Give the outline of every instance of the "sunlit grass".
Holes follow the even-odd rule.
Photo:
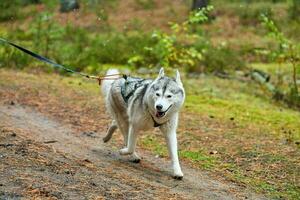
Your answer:
[[[186,109],[191,112],[214,116],[219,119],[227,121],[234,118],[235,122],[241,125],[247,125],[254,124],[258,126],[266,128],[271,133],[275,136],[282,136],[282,128],[289,129],[293,132],[294,139],[296,140],[300,139],[300,113],[294,110],[280,106],[271,100],[260,96],[259,88],[247,84],[232,80],[224,80],[212,77],[207,77],[199,80],[191,80],[187,81],[187,85],[193,86],[187,89],[188,93],[186,101]],[[205,92],[199,92],[199,90],[203,90]],[[194,87],[198,85],[198,88]]]

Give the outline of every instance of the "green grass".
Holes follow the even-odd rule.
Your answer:
[[[263,148],[247,147],[253,149],[245,152],[246,148],[242,148],[234,156],[251,161],[242,163],[232,161],[224,160],[226,156],[220,156],[213,165],[213,170],[230,171],[230,173],[224,173],[228,178],[252,187],[259,192],[263,192],[275,198],[279,198],[296,199],[300,194],[299,183],[291,178],[300,174],[296,172],[300,169],[299,162],[295,161],[299,158],[299,152],[293,143],[300,140],[300,113],[296,111],[281,106],[262,96],[258,91],[262,90],[254,85],[239,82],[232,80],[224,80],[213,77],[206,77],[199,80],[188,80],[186,84],[193,87],[187,87],[188,95],[186,101],[186,111],[197,114],[211,116],[225,124],[231,123],[230,119],[234,119],[234,122],[239,128],[231,134],[225,132],[223,136],[230,138],[235,141],[235,137],[243,144],[247,145],[248,134],[253,134],[249,137],[253,137],[254,141],[252,145],[259,145]],[[258,166],[258,171],[251,172],[251,174],[247,173],[247,163],[250,164],[258,159],[257,165],[263,165],[267,167],[274,165],[279,168],[285,168],[286,173],[291,173],[289,180],[275,180],[272,178],[265,178],[266,175],[280,173],[279,171],[275,172],[267,170],[269,173],[260,173],[259,170],[264,170],[262,166]],[[284,149],[274,147],[264,144],[267,141],[278,141],[285,140],[290,142],[296,152],[298,151],[297,157],[290,156],[286,157]],[[226,152],[231,154],[229,147],[224,147]],[[290,163],[293,167],[286,165],[283,163]],[[188,158],[193,161],[194,155]],[[267,152],[267,149],[273,152]],[[237,146],[239,144],[231,144]],[[267,68],[270,66],[263,66]],[[264,141],[262,144],[260,140]],[[214,158],[214,156],[208,155]]]
[[[186,159],[191,161],[197,165],[201,166],[201,168],[206,169],[211,169],[214,165],[215,167],[215,158],[211,157],[212,156],[205,155],[205,153],[200,151],[194,152],[196,151],[181,150],[179,152],[179,156]],[[163,139],[156,135],[157,136],[150,135],[146,135],[142,138],[141,142],[145,148],[151,149],[156,155],[166,157],[168,154],[167,150],[166,145],[164,145]]]
[[[204,153],[200,151],[194,152],[196,151],[189,151],[181,150],[183,151],[179,151],[179,156],[186,159],[191,160],[191,161],[199,166],[204,169],[208,170],[213,168],[216,166],[216,162],[217,163],[215,158],[211,156],[207,155]]]
[[[142,139],[141,141],[143,145],[144,146],[149,149],[153,150],[156,155],[162,156],[166,156],[167,154],[167,149],[165,145],[161,145],[163,144],[159,142],[163,140],[161,138],[159,139],[156,134],[156,136],[150,135],[145,135]]]
[[[211,115],[221,120],[229,121],[231,117],[241,125],[245,126],[254,124],[258,127],[266,128],[272,135],[280,137],[283,136],[280,132],[282,128],[291,130],[295,140],[300,140],[300,128],[299,124],[300,120],[300,113],[291,109],[279,106],[274,102],[261,96],[260,91],[261,89],[254,85],[251,85],[232,80],[224,80],[212,77],[205,77],[204,79],[198,80],[187,81],[187,84],[193,86],[187,89],[189,94],[186,100],[186,107],[188,111],[202,114]],[[200,93],[194,86],[197,86],[201,88]]]

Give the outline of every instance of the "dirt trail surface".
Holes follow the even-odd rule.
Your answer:
[[[20,166],[11,167],[7,166],[2,169],[7,176],[2,179],[1,187],[11,191],[12,193],[3,192],[2,197],[12,195],[22,196],[21,189],[23,184],[29,184],[25,187],[29,187],[35,192],[44,193],[50,196],[53,195],[58,198],[89,197],[93,195],[98,191],[99,197],[116,198],[148,198],[205,199],[236,199],[235,192],[239,189],[234,186],[227,185],[211,179],[206,175],[184,166],[183,169],[185,173],[184,181],[177,181],[170,178],[166,160],[159,158],[152,159],[148,157],[150,155],[143,155],[144,159],[141,164],[136,164],[128,162],[126,157],[122,157],[117,154],[108,146],[103,144],[100,137],[91,133],[79,135],[68,126],[52,120],[32,109],[14,105],[15,106],[0,106],[0,119],[3,133],[6,129],[12,134],[15,130],[19,130],[16,135],[28,140],[26,142],[14,143],[12,135],[4,135],[4,140],[8,140],[11,142],[1,143],[3,166],[10,157],[3,155],[3,147],[7,155],[11,151],[27,157],[31,157],[28,148],[36,143],[43,143],[47,151],[35,152],[38,156],[42,156],[50,160],[48,161],[63,165],[59,173],[48,171],[43,164],[32,167],[28,165],[18,169]],[[90,184],[94,191],[89,191],[91,188],[86,187],[87,191],[82,190],[85,184]],[[12,187],[15,181],[22,185]],[[30,176],[22,180],[18,179],[25,175]],[[50,168],[55,168],[55,164],[49,164]],[[91,165],[93,170],[90,169],[84,165]],[[78,166],[83,161],[82,169]],[[27,183],[31,178],[33,183]],[[74,191],[69,189],[75,186]],[[57,153],[59,158],[54,158]],[[83,180],[83,176],[86,176],[86,180]],[[16,149],[12,149],[15,145]],[[77,169],[73,169],[77,165]],[[252,197],[247,194],[247,197]]]
[[[74,119],[70,116],[75,114],[72,110],[61,107],[49,98],[47,91],[36,94],[26,86],[20,85],[20,87],[0,87],[0,199],[33,199],[37,198],[48,199],[264,199],[264,198],[237,185],[219,180],[207,173],[193,168],[186,163],[182,163],[183,171],[185,175],[182,181],[172,179],[169,159],[155,157],[149,152],[139,149],[139,152],[143,159],[139,164],[129,162],[127,157],[122,157],[117,152],[121,145],[113,142],[106,144],[102,142],[107,126],[108,119],[98,123],[84,118]],[[100,106],[101,117],[105,118],[104,115],[103,106]],[[87,125],[83,128],[78,121],[85,121]],[[58,116],[59,112],[64,112],[64,116]],[[68,96],[68,92],[64,91],[64,95]],[[85,99],[79,95],[85,102],[89,98]],[[97,129],[97,131],[88,131]]]

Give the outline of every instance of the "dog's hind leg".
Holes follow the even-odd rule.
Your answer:
[[[106,135],[103,139],[104,144],[105,143],[108,142],[111,138],[113,134],[118,127],[115,121],[116,120],[113,120],[110,126],[107,131]]]

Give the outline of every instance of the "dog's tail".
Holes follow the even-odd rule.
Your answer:
[[[105,78],[102,82],[102,92],[105,97],[107,96],[111,88],[112,84],[115,81],[113,80],[105,80]],[[119,74],[119,71],[116,69],[109,69],[106,74],[106,75],[110,75]]]

